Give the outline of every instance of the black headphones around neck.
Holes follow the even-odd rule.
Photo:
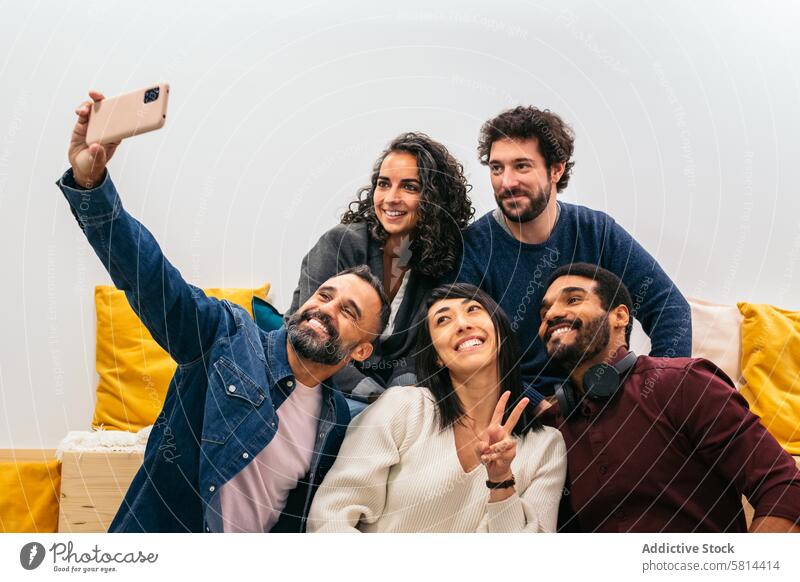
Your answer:
[[[636,362],[637,357],[635,353],[629,352],[622,359],[615,364],[602,363],[591,367],[584,376],[583,381],[585,396],[592,400],[599,401],[608,400],[619,390],[627,374]],[[556,386],[555,395],[559,404],[561,413],[568,420],[582,399],[572,382],[568,380]]]

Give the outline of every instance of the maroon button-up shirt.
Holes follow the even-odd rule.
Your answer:
[[[771,515],[800,523],[800,474],[794,461],[749,410],[746,401],[733,388],[727,376],[711,362],[700,359],[639,357],[613,399],[599,402],[584,398],[567,421],[555,405],[543,415],[546,422],[560,429],[567,445],[569,480],[569,505],[580,530],[611,532],[746,532],[741,498],[744,494],[755,509],[755,518]],[[623,347],[616,355],[617,362],[628,352]]]

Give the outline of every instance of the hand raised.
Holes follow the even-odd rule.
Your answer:
[[[103,177],[106,165],[113,155],[119,143],[101,145],[97,143],[87,145],[85,142],[92,103],[100,101],[105,98],[100,92],[90,91],[89,95],[92,100],[83,102],[75,111],[78,119],[72,133],[68,154],[69,161],[72,167],[75,180],[82,188],[92,188],[99,184]]]
[[[512,432],[529,402],[528,398],[522,398],[513,409],[505,423],[502,422],[507,402],[510,397],[510,391],[506,391],[501,396],[497,404],[492,418],[486,432],[487,440],[478,443],[480,460],[486,467],[489,480],[498,482],[507,480],[512,477],[511,464],[516,454],[516,441],[513,436]]]

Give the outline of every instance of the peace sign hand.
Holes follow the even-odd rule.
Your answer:
[[[502,423],[506,405],[511,395],[510,391],[505,391],[498,401],[492,418],[485,434],[488,440],[478,442],[478,453],[487,470],[489,480],[496,482],[512,479],[511,464],[516,454],[516,442],[512,435],[512,431],[516,425],[529,402],[529,398],[522,398],[513,409],[506,422]]]

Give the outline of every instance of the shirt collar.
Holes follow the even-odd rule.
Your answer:
[[[288,363],[287,344],[287,331],[285,327],[282,327],[277,330],[267,333],[267,370],[271,386],[280,383],[288,377],[293,377],[293,373]]]
[[[270,386],[276,386],[285,399],[289,396],[296,385],[293,372],[288,362],[287,345],[288,334],[285,325],[277,330],[267,333],[267,372]],[[329,396],[329,392],[334,386],[330,378],[321,383],[323,395]]]
[[[629,353],[629,349],[624,345],[618,348],[618,349],[612,357],[609,362],[612,365],[614,365],[620,361]]]
[[[541,414],[540,419],[546,426],[550,426],[558,428],[563,428],[562,424],[565,423],[565,418],[557,401],[552,400],[552,406]],[[608,405],[608,402],[595,402],[585,397],[585,395],[580,395],[580,401],[577,406],[587,406],[593,415]],[[611,358],[608,363],[614,365],[623,359],[629,353],[629,349],[624,345],[619,347]],[[623,380],[623,385],[627,380],[628,374],[626,374]]]
[[[492,211],[492,216],[496,222],[506,234],[508,234],[515,242],[519,243],[518,239],[515,236],[508,225],[507,221],[501,209],[498,207]],[[558,225],[562,209],[561,202],[557,200],[556,202],[557,210],[557,215],[550,234],[547,240],[537,245],[528,245],[531,246],[537,246],[544,245],[552,239]],[[528,243],[520,243],[524,245]]]

